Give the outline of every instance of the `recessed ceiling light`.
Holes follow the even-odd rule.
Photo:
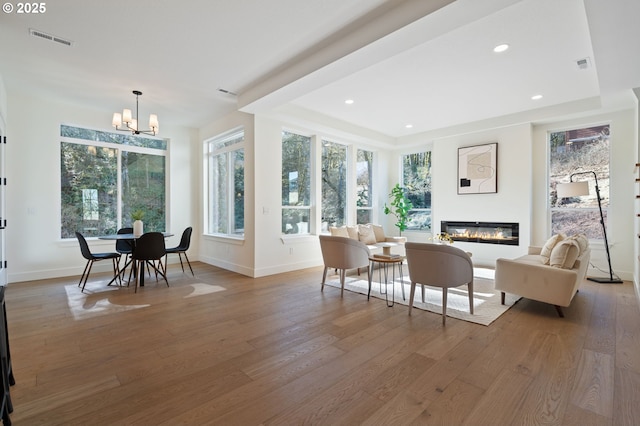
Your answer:
[[[494,47],[493,51],[496,53],[501,53],[509,49],[509,44],[503,43],[505,44],[500,44]]]
[[[530,98],[533,100],[538,100],[543,98],[543,96],[539,94],[535,95]]]
[[[413,125],[411,124],[406,124],[405,127],[406,128],[408,129],[413,128]]]
[[[350,105],[354,103],[354,100],[352,99],[347,99],[346,101],[345,99],[345,104]]]

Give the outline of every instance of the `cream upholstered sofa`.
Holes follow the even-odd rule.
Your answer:
[[[502,301],[504,305],[505,293],[515,294],[526,298],[551,304],[555,306],[559,316],[564,317],[561,307],[568,307],[582,282],[585,278],[590,259],[590,250],[587,237],[582,234],[570,237],[560,234],[556,234],[549,239],[543,247],[529,247],[528,254],[515,259],[497,259],[495,274],[495,288],[502,292]]]
[[[372,253],[376,253],[382,251],[383,243],[394,243],[400,246],[406,242],[406,237],[394,237],[385,235],[384,229],[381,225],[371,224],[358,224],[360,225],[336,227],[330,227],[329,230],[332,236],[339,236],[346,237],[360,241],[367,245],[367,246]]]

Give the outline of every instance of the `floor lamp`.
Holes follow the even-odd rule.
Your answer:
[[[570,182],[558,184],[556,188],[558,198],[574,197],[578,196],[589,195],[589,187],[587,181],[581,181],[573,182],[573,177],[575,176],[587,174],[592,174],[595,181],[595,188],[598,204],[600,216],[600,222],[602,227],[609,270],[609,278],[591,277],[587,277],[588,280],[600,283],[622,283],[623,281],[614,276],[612,268],[606,230],[602,208],[601,204],[601,200],[596,173],[593,171],[587,171],[585,172],[578,172],[570,175]]]

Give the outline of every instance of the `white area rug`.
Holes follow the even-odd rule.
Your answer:
[[[508,294],[506,294],[505,306],[500,303],[500,292],[494,289],[494,271],[490,269],[474,268],[474,314],[470,315],[467,286],[448,289],[447,316],[483,325],[489,325],[510,308],[521,297]],[[422,294],[420,285],[416,285],[414,308],[442,314],[442,288],[425,286],[425,303],[422,302]],[[411,283],[405,266],[405,274],[402,282],[396,273],[394,284],[395,303],[408,306]],[[345,280],[345,290],[367,295],[368,287],[366,271],[359,276],[347,276]],[[385,285],[380,286],[378,279],[378,272],[376,268],[372,276],[372,283],[371,296],[383,300],[388,299],[390,305],[392,298],[391,285],[387,286],[390,294],[384,295]],[[328,275],[325,285],[340,288],[339,275]],[[402,297],[402,286],[404,285],[405,301]],[[392,277],[388,276],[390,282]]]

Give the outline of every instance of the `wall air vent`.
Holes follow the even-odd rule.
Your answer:
[[[65,45],[71,47],[73,44],[73,42],[69,40],[63,39],[63,38],[48,34],[42,31],[37,30],[33,29],[29,29],[29,32],[32,36],[51,41],[57,43]]]

